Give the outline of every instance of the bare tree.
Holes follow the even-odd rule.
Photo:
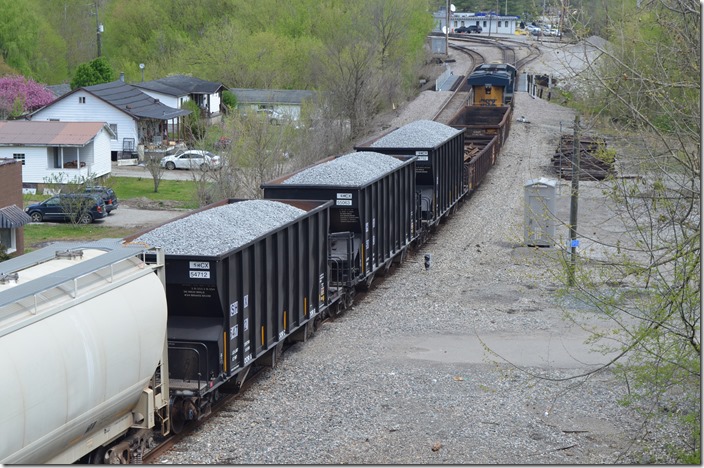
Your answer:
[[[145,166],[151,176],[153,181],[154,193],[158,193],[159,186],[163,178],[164,173],[166,168],[161,165],[161,156],[157,154],[153,153],[146,153],[144,162]]]

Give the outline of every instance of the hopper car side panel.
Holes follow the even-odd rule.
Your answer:
[[[233,378],[328,307],[327,233],[329,221],[329,203],[321,202],[300,203],[281,201],[307,209],[307,213],[293,222],[272,231],[243,246],[216,257],[167,255],[167,295],[169,302],[169,355],[173,389],[178,393],[189,396],[191,392],[206,393]]]
[[[463,180],[463,153],[464,143],[463,134],[459,133],[435,148],[413,148],[385,147],[373,146],[374,141],[392,132],[388,132],[371,141],[355,147],[356,151],[372,151],[394,156],[417,156],[415,175],[416,181],[416,189],[420,194],[420,203],[421,219],[431,226],[437,224],[459,201],[466,193],[466,186]]]
[[[310,200],[328,200],[333,203],[330,214],[331,254],[330,260],[331,280],[334,287],[350,287],[370,280],[379,269],[388,267],[393,259],[413,241],[415,230],[413,202],[415,191],[415,159],[404,160],[403,164],[375,180],[359,186],[325,186],[310,184],[287,184],[282,182],[291,174],[262,185],[265,199]]]

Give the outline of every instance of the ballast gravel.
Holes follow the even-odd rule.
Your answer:
[[[463,131],[432,120],[421,119],[407,124],[391,132],[380,138],[371,144],[371,148],[425,148],[429,149],[434,148],[451,139]]]
[[[344,186],[349,187],[363,186],[393,171],[398,167],[403,164],[402,160],[376,152],[355,152],[343,155],[328,161],[322,162],[300,171],[283,181],[283,184],[292,185]]]
[[[217,207],[194,213],[188,216],[163,225],[143,234],[135,240],[156,247],[162,247],[166,254],[174,255],[217,256],[239,247],[292,221],[306,213],[305,211],[284,203],[265,200],[247,200]],[[198,233],[198,235],[189,235],[185,233]]]
[[[555,277],[555,257],[565,250],[559,246],[543,249],[524,247],[524,185],[527,180],[553,176],[549,162],[562,132],[569,131],[575,115],[570,109],[517,92],[513,117],[522,116],[531,123],[513,121],[511,134],[491,170],[477,191],[406,261],[375,282],[370,292],[346,312],[321,326],[309,341],[289,347],[275,367],[264,371],[244,393],[158,460],[162,464],[591,464],[640,463],[654,460],[638,458],[639,447],[647,446],[656,451],[680,436],[666,421],[644,422],[635,411],[616,402],[628,392],[623,382],[607,371],[584,378],[567,379],[588,372],[608,359],[585,343],[588,333],[564,319],[564,313],[591,320],[591,309],[570,296],[557,295],[559,282]],[[579,225],[590,236],[607,236],[617,231],[598,182],[581,183]],[[448,95],[428,90],[382,123],[393,127],[431,117]],[[559,181],[556,194],[559,219],[569,220],[569,181]],[[502,59],[500,51],[480,48],[489,61]],[[586,236],[579,252],[587,259],[590,254]],[[452,51],[456,66],[462,68],[464,57]],[[561,224],[555,237],[564,239],[567,230]],[[423,266],[426,253],[431,259],[428,270]],[[589,324],[601,328],[609,325],[598,321]]]

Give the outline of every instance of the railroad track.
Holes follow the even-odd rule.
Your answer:
[[[485,56],[467,46],[455,44],[448,44],[451,48],[469,56],[472,62],[468,69],[463,72],[462,81],[456,88],[452,94],[443,104],[439,111],[433,116],[432,120],[446,124],[463,106],[467,105],[467,101],[469,97],[469,89],[467,86],[465,78],[478,66],[486,62]]]

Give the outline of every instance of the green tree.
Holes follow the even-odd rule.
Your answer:
[[[66,74],[66,67],[62,58],[65,50],[65,43],[49,24],[44,14],[33,1],[16,2],[11,0],[0,0],[0,54],[5,62],[23,75],[44,82],[63,79]]]
[[[99,57],[89,62],[79,65],[73,78],[71,81],[71,88],[74,89],[81,87],[110,82],[115,80],[115,73],[107,61],[104,57]]]

